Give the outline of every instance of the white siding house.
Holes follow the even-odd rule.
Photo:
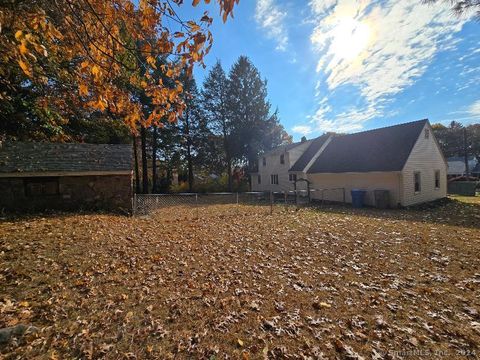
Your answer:
[[[401,174],[401,185],[402,191],[400,200],[400,204],[404,206],[427,202],[446,197],[447,191],[447,163],[439,146],[431,128],[430,124],[426,122],[410,154]]]
[[[294,164],[310,145],[311,141],[303,142],[285,145],[281,146],[262,155],[258,160],[258,171],[250,174],[251,176],[252,191],[288,191],[294,189],[293,180],[288,171],[293,164]]]
[[[311,198],[318,200],[341,201],[351,202],[351,189],[361,189],[366,191],[365,204],[375,206],[375,190],[389,190],[389,207],[406,206],[432,201],[446,197],[447,191],[447,164],[427,119],[413,122],[347,135],[323,135],[304,144],[300,147],[295,147],[295,156],[288,160],[292,167],[276,165],[274,158],[278,158],[279,153],[274,151],[266,155],[267,165],[262,168],[262,159],[260,159],[260,175],[267,178],[268,183],[263,186],[254,186],[254,190],[281,191],[293,189],[293,183],[288,181],[288,174],[295,174],[296,178],[305,178],[310,182]],[[269,176],[274,173],[278,175],[279,185],[271,185]],[[273,163],[268,165],[269,159]],[[299,157],[299,151],[303,151]]]
[[[427,119],[413,122],[347,135],[334,137],[307,172],[307,176],[314,189],[325,189],[313,193],[313,198],[339,201],[343,193],[338,188],[344,189],[346,203],[351,201],[351,189],[366,189],[365,204],[375,206],[375,190],[389,190],[389,207],[406,206],[432,201],[446,197],[447,191],[447,164]]]

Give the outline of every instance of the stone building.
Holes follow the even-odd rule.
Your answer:
[[[101,209],[125,212],[131,211],[132,203],[132,164],[133,158],[131,145],[58,143],[36,143],[6,142],[0,145],[0,210],[13,211],[33,211],[53,209],[62,210],[93,209]]]

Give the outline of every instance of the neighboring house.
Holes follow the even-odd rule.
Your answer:
[[[345,202],[351,202],[351,189],[362,189],[367,191],[365,201],[367,205],[375,205],[374,190],[389,190],[390,207],[413,205],[446,197],[447,183],[447,164],[427,119],[348,135],[323,135],[309,142],[311,147],[298,157],[298,163],[293,164],[289,173],[309,179],[312,199],[342,201],[345,193]]]
[[[258,161],[258,171],[251,173],[251,182],[253,191],[288,191],[294,189],[294,175],[290,175],[288,171],[293,164],[294,164],[310,145],[313,141],[305,141],[296,143],[280,146],[262,155]]]
[[[86,208],[130,211],[132,206],[132,145],[88,144],[64,143],[33,143],[7,142],[0,145],[0,209],[15,210],[72,209]]]
[[[466,176],[465,156],[460,156],[458,157],[451,157],[447,158],[448,168],[448,178],[454,178]],[[480,164],[475,157],[471,156],[472,157],[468,157],[468,161],[469,171],[472,176],[478,176]]]
[[[477,162],[477,164],[471,171],[472,176],[479,178],[480,178],[480,162]]]
[[[325,134],[310,141],[310,145],[292,166],[289,170],[289,174],[294,174],[293,179],[308,179],[307,175],[307,171],[317,159],[324,150],[332,140],[333,136],[332,134]],[[296,190],[307,190],[306,182],[297,182],[296,186]]]

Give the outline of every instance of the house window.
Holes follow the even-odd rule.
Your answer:
[[[280,164],[285,164],[285,161],[284,154],[281,154],[280,157]]]
[[[266,159],[264,156],[262,160],[263,166],[266,166]]]
[[[25,195],[29,197],[50,196],[59,194],[59,181],[57,177],[39,177],[37,178],[32,178],[24,179]]]
[[[429,129],[425,129],[424,132],[425,139],[428,139],[430,134],[430,133]]]
[[[296,182],[297,178],[297,174],[289,174],[289,181],[294,182]]]
[[[279,185],[278,184],[278,175],[276,174],[272,174],[271,177],[271,184]]]
[[[258,180],[258,184],[261,184],[261,175],[258,175],[257,180]]]
[[[435,173],[435,188],[438,189],[440,188],[440,170],[436,170]]]
[[[421,190],[421,177],[420,172],[415,172],[414,175],[414,189],[415,193],[419,193]]]

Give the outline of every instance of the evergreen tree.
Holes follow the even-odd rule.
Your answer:
[[[194,78],[184,74],[182,78],[183,82],[184,92],[182,96],[186,106],[185,110],[179,118],[177,123],[181,139],[179,144],[182,158],[185,160],[187,166],[189,191],[192,192],[194,185],[194,166],[201,150],[203,137],[205,136],[204,129],[202,129],[202,125],[204,124],[202,110],[200,104],[200,98],[196,83]]]
[[[246,163],[249,170],[254,168],[255,162],[261,152],[266,151],[283,143],[291,141],[283,128],[279,123],[278,118],[278,112],[270,113],[271,106],[267,99],[267,84],[266,80],[262,80],[259,72],[247,57],[241,56],[233,66],[229,75],[228,98],[228,115],[234,127],[235,151],[234,156],[243,163]]]
[[[233,131],[234,129],[227,103],[229,86],[227,77],[220,63],[221,62],[217,62],[209,73],[203,84],[202,97],[202,102],[208,126],[217,137],[221,138],[222,142],[222,152],[228,178],[228,190],[232,191],[232,179],[233,147]]]

